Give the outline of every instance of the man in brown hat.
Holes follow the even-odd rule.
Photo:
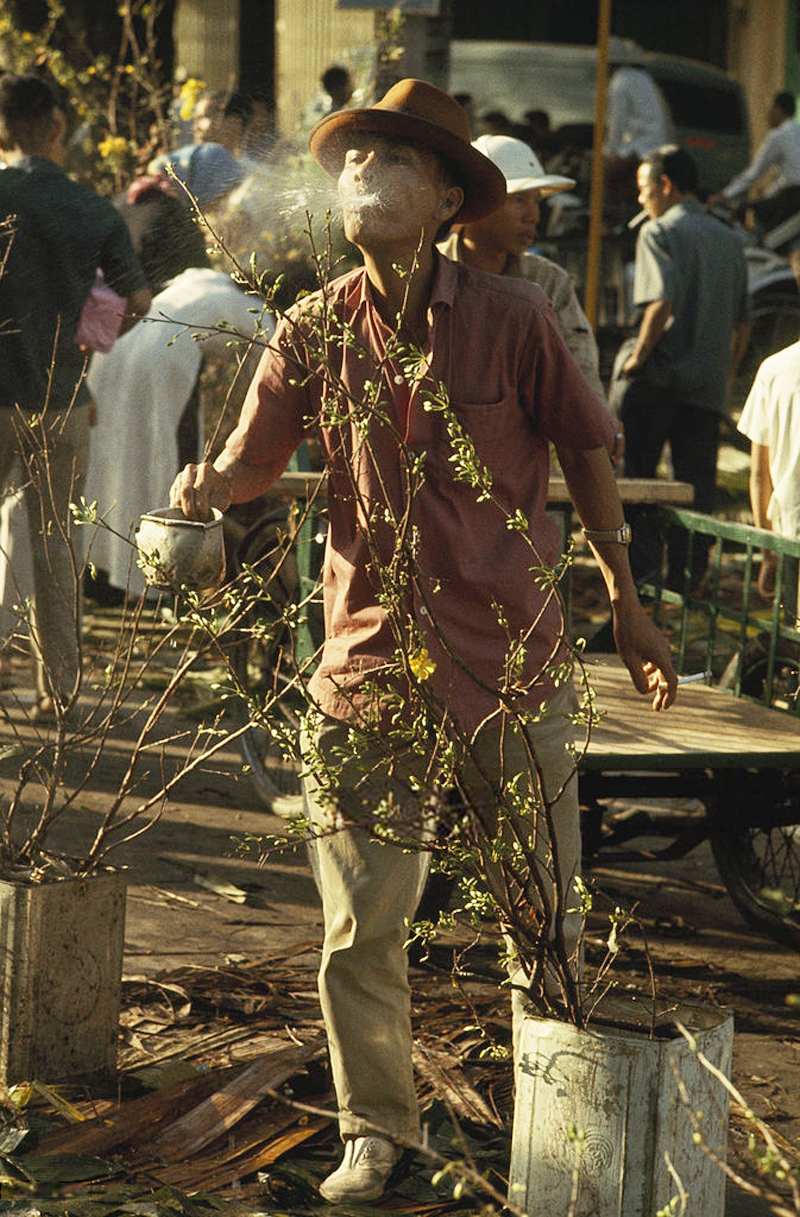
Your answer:
[[[394,659],[397,644],[379,580],[394,556],[397,523],[407,516],[416,538],[415,573],[404,608],[425,648],[429,688],[465,736],[476,734],[486,765],[528,771],[520,756],[498,757],[498,729],[480,726],[498,718],[497,688],[506,664],[509,635],[526,634],[525,659],[516,675],[520,706],[533,711],[547,700],[550,713],[530,731],[557,833],[560,882],[567,910],[581,854],[574,762],[567,751],[572,693],[545,674],[549,660],[567,660],[560,605],[532,576],[529,542],[507,527],[508,511],[522,510],[541,562],[553,565],[561,551],[558,531],[546,515],[549,443],[554,442],[579,515],[589,532],[612,600],[617,647],[640,694],[651,693],[656,710],[671,704],[677,688],[667,644],[639,605],[626,557],[628,537],[607,451],[614,425],[566,350],[545,296],[529,282],[484,274],[438,255],[433,244],[444,223],[479,219],[502,204],[505,187],[502,173],[471,144],[466,116],[455,101],[427,83],[405,79],[373,108],[332,113],[312,130],[309,147],[320,164],[338,179],[346,235],[362,252],[365,266],[328,284],[323,295],[299,303],[281,323],[249,390],[237,427],[215,463],[187,467],[174,483],[172,501],[193,519],[260,494],[275,480],[304,436],[316,426],[329,473],[329,532],[323,576],[327,639],[309,688],[320,714],[310,753],[338,762],[349,735],[375,707],[375,688]],[[319,981],[345,1150],[343,1161],[320,1189],[331,1202],[368,1201],[382,1195],[403,1145],[419,1145],[419,1119],[411,1059],[410,995],[404,941],[426,873],[424,855],[378,840],[363,817],[364,799],[377,809],[392,799],[400,815],[419,799],[403,776],[406,757],[361,756],[345,763],[334,792],[320,793],[312,775],[306,781],[326,930]],[[425,408],[440,385],[493,477],[493,501],[478,502],[475,490],[454,478],[446,417]],[[322,316],[331,319],[325,366],[313,352]],[[412,373],[393,345],[398,328],[401,340],[419,351]],[[410,470],[424,460],[425,480],[409,501]],[[574,946],[579,928],[568,911],[563,935]],[[362,403],[373,400],[379,385],[379,406],[366,415]]]

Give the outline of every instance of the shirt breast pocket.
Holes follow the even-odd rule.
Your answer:
[[[453,415],[472,441],[478,458],[492,470],[501,470],[515,464],[520,455],[531,452],[533,433],[529,420],[523,411],[516,396],[509,396],[495,402],[484,403],[453,402],[452,407]]]

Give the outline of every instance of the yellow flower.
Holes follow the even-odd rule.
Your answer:
[[[124,138],[119,136],[106,138],[98,143],[98,150],[103,160],[116,158],[124,156],[128,149],[128,143]]]
[[[416,679],[420,681],[424,681],[430,678],[434,673],[436,666],[435,662],[431,659],[426,648],[422,647],[409,657],[409,666]]]
[[[195,105],[199,96],[205,89],[205,85],[203,81],[196,78],[188,78],[182,86],[179,95],[180,103],[180,116],[183,121],[188,122],[193,116]]]

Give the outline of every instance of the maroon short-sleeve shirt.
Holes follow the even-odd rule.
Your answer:
[[[430,684],[468,731],[496,711],[511,641],[526,636],[524,665],[514,677],[528,707],[535,708],[553,691],[549,677],[538,675],[549,658],[563,657],[563,614],[556,595],[537,578],[533,567],[554,564],[560,553],[560,532],[546,514],[550,442],[582,450],[610,446],[615,425],[567,352],[545,294],[528,282],[485,274],[439,257],[428,310],[428,333],[423,362],[415,377],[386,353],[391,334],[374,305],[368,279],[363,268],[332,282],[325,295],[306,300],[280,326],[257,371],[227,449],[246,465],[285,463],[307,432],[318,429],[329,473],[329,530],[323,574],[326,642],[310,688],[325,713],[347,720],[359,710],[358,685],[378,677],[397,646],[380,599],[375,558],[390,563],[399,520],[417,530],[416,570],[404,607],[417,624],[434,667]],[[444,385],[454,417],[472,439],[478,456],[492,475],[491,497],[480,502],[475,489],[454,478],[453,449],[443,412],[429,407],[439,396]],[[409,492],[409,463],[423,459],[424,477],[415,493]],[[519,510],[527,517],[527,538],[507,526],[507,513]],[[319,373],[323,345],[331,372]],[[379,403],[364,409],[377,390]]]

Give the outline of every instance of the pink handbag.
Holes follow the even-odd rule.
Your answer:
[[[98,271],[96,281],[89,293],[82,310],[76,331],[75,340],[78,345],[93,351],[109,352],[119,335],[127,305],[127,298],[121,296],[103,282],[102,273]]]

